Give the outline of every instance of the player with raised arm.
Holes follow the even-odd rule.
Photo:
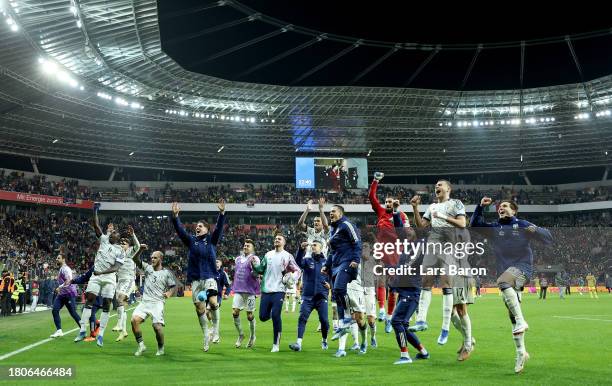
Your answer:
[[[262,294],[260,303],[259,318],[262,323],[272,318],[273,324],[273,343],[271,352],[279,352],[280,342],[282,330],[282,323],[281,314],[283,302],[287,285],[296,280],[294,275],[299,274],[300,270],[291,254],[284,249],[286,242],[285,236],[281,234],[277,234],[274,239],[274,250],[267,252],[259,264],[253,259],[251,262],[253,271],[264,276],[261,281],[261,290]]]
[[[426,251],[423,263],[423,268],[426,272],[432,268],[441,268],[448,274],[449,266],[454,264],[454,256],[442,252],[441,248],[435,248],[446,242],[456,242],[454,230],[466,228],[466,209],[460,200],[450,198],[451,188],[450,182],[446,180],[439,180],[435,186],[436,203],[430,204],[422,218],[418,209],[421,199],[417,194],[412,198],[411,203],[414,213],[414,222],[417,227],[422,228],[431,226],[427,247],[432,244],[431,250]],[[447,344],[453,305],[453,295],[451,279],[447,274],[428,274],[423,277],[416,324],[410,327],[411,331],[422,331],[427,329],[427,314],[431,300],[432,294],[431,290],[434,283],[435,277],[439,277],[443,295],[443,315],[441,332],[437,341],[439,345]]]
[[[328,308],[328,302],[329,284],[327,281],[327,275],[321,274],[321,269],[325,264],[326,258],[322,251],[322,243],[318,240],[314,240],[309,245],[308,241],[302,242],[296,256],[296,263],[302,270],[302,280],[303,284],[302,297],[302,301],[298,323],[297,342],[289,345],[290,349],[294,351],[302,351],[302,343],[307,321],[312,311],[316,308],[321,328],[322,341],[321,346],[324,351],[328,349],[327,337],[329,329]],[[311,253],[310,257],[305,257],[306,251],[310,247]]]
[[[336,301],[340,320],[332,340],[338,339],[348,332],[353,322],[353,318],[349,309],[350,303],[347,290],[348,283],[357,279],[362,250],[361,240],[356,227],[349,221],[345,215],[344,208],[339,205],[334,205],[330,212],[330,219],[331,225],[329,243],[330,253],[325,265],[322,269],[322,273],[326,274],[331,278],[333,295]]]
[[[162,267],[162,263],[164,256],[161,251],[156,251],[151,254],[151,264],[143,262],[140,257],[141,253],[147,250],[147,246],[143,244],[133,258],[134,263],[143,271],[145,276],[142,300],[133,312],[131,321],[132,329],[135,339],[138,344],[138,348],[134,355],[141,356],[146,350],[143,339],[140,325],[151,315],[152,321],[152,326],[155,332],[158,348],[155,356],[165,355],[163,327],[165,326],[164,317],[164,312],[165,300],[173,296],[176,292],[176,281],[173,274],[168,270]]]
[[[111,302],[115,294],[116,286],[116,273],[124,262],[126,255],[126,250],[119,244],[120,240],[120,236],[119,231],[114,228],[113,224],[109,224],[107,228],[107,234],[103,234],[99,221],[98,214],[100,203],[94,203],[93,224],[95,232],[99,240],[99,247],[94,260],[94,272],[88,283],[86,290],[86,302],[82,313],[80,322],[81,326],[79,333],[74,341],[79,342],[86,338],[86,330],[92,310],[92,306],[96,300],[96,296],[103,297],[102,312],[100,319],[100,329],[95,341],[99,347],[103,347],[103,336],[109,319]]]
[[[499,217],[497,221],[489,223],[484,220],[483,210],[493,202],[490,197],[483,197],[479,205],[477,205],[470,222],[471,228],[482,228],[487,237],[492,241],[494,253],[496,257],[496,268],[499,275],[497,283],[509,313],[510,320],[512,324],[512,332],[516,350],[515,373],[521,373],[529,356],[526,350],[523,336],[529,327],[523,316],[520,295],[524,286],[528,283],[533,273],[533,253],[531,247],[531,241],[536,240],[546,244],[552,244],[552,235],[548,230],[536,226],[528,221],[517,218],[518,206],[514,201],[501,201],[497,211]]]
[[[124,339],[128,336],[126,328],[127,316],[126,308],[128,304],[128,299],[133,289],[136,277],[135,266],[133,259],[140,247],[139,241],[135,234],[131,224],[127,229],[128,236],[132,239],[122,238],[121,243],[126,251],[126,258],[124,263],[117,272],[117,281],[116,298],[119,305],[117,308],[118,319],[117,324],[113,331],[119,331],[119,335],[115,341],[120,341]]]
[[[235,270],[232,288],[234,295],[232,306],[234,324],[238,332],[239,336],[235,344],[235,348],[240,348],[245,336],[241,325],[240,312],[246,308],[247,318],[249,322],[250,336],[247,348],[253,347],[256,339],[255,329],[256,323],[254,314],[256,307],[256,298],[260,293],[260,285],[257,273],[252,269],[252,263],[257,266],[260,262],[259,257],[255,255],[253,240],[247,239],[244,241],[242,254],[235,259]]]
[[[66,306],[66,307],[70,314],[77,324],[77,326],[80,326],[80,318],[76,310],[76,297],[77,295],[76,286],[72,285],[73,274],[71,268],[66,263],[65,255],[59,253],[56,258],[56,262],[59,268],[58,277],[58,281],[59,285],[55,291],[57,295],[54,300],[52,312],[54,323],[57,331],[49,337],[54,338],[62,337],[64,335],[61,326],[61,319],[59,313],[62,307]]]
[[[325,198],[319,198],[318,203],[319,215],[313,218],[313,227],[308,227],[305,223],[309,213],[312,211],[313,200],[308,200],[307,206],[305,210],[298,221],[297,229],[306,237],[306,241],[311,245],[314,240],[318,240],[322,246],[322,252],[326,257],[328,254],[329,224],[324,212]],[[337,309],[337,305],[332,296],[332,312],[334,327],[336,329],[338,320]],[[309,245],[306,250],[305,257],[310,257],[311,253],[311,246]],[[321,332],[321,326],[319,325],[316,332]]]
[[[218,205],[219,212],[215,228],[212,232],[209,232],[210,225],[204,221],[199,221],[196,226],[194,235],[188,234],[179,220],[180,207],[176,202],[172,204],[172,213],[171,220],[177,234],[183,243],[189,250],[188,254],[187,283],[191,283],[192,291],[192,298],[201,328],[203,332],[203,349],[206,353],[209,349],[210,338],[206,313],[208,301],[212,314],[214,325],[216,316],[214,312],[218,307],[217,294],[217,283],[215,279],[216,265],[216,247],[222,237],[225,220],[225,201],[220,199]]]
[[[394,197],[388,196],[385,199],[385,206],[381,205],[377,197],[377,192],[378,186],[385,174],[376,171],[368,193],[368,197],[372,208],[377,216],[377,241],[381,243],[394,243],[397,238],[397,234],[393,224],[393,205]],[[376,289],[379,308],[379,320],[385,320],[385,332],[388,333],[392,332],[391,319],[396,302],[396,294],[391,291],[386,295],[387,288],[384,275],[379,278],[379,284]],[[399,256],[395,253],[385,253],[382,259],[385,266],[395,266],[398,262]],[[405,213],[400,211],[404,226],[408,227],[410,226],[408,218]],[[387,298],[387,314],[385,319],[385,312],[384,308],[385,302],[385,298]]]
[[[298,221],[297,227],[299,232],[303,232],[306,237],[308,243],[311,244],[314,240],[318,240],[322,245],[322,253],[326,255],[328,249],[327,242],[329,235],[329,225],[324,212],[325,199],[321,197],[318,201],[319,216],[314,217],[312,227],[307,226],[305,222],[312,209],[313,200],[309,200],[305,210]],[[306,251],[305,257],[310,257],[311,253],[312,253],[310,244]]]

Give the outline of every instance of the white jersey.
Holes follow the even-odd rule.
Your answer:
[[[135,277],[135,268],[134,257],[139,250],[134,246],[127,250],[126,255],[124,262],[117,272],[118,277],[124,278],[128,278]]]
[[[94,271],[99,272],[105,271],[113,266],[116,262],[123,264],[125,260],[125,252],[121,246],[116,244],[111,244],[109,241],[109,236],[104,234],[99,237],[100,244],[99,248],[96,254],[94,262]]]
[[[322,246],[322,253],[327,257],[328,247],[328,243],[329,234],[325,232],[323,228],[318,232],[312,227],[307,227],[307,231],[305,233],[307,240],[309,244],[315,241],[319,241]],[[312,249],[309,245],[306,251],[305,257],[312,257]]]
[[[176,282],[172,273],[165,268],[157,271],[150,264],[144,263],[142,264],[145,274],[145,281],[142,302],[165,302],[165,298],[164,293],[172,287],[176,286]]]
[[[265,254],[262,264],[265,264],[266,269],[263,275],[263,279],[261,285],[261,290],[263,293],[286,292],[285,286],[283,283],[283,273],[289,264],[295,264],[295,261],[292,255],[288,252],[284,250],[278,252],[275,250],[271,250]],[[299,270],[298,266],[294,267]]]
[[[135,244],[126,251],[126,257],[124,262],[117,272],[117,276],[120,278],[130,278],[135,277],[135,264],[133,260],[140,248],[140,244],[138,240],[134,234],[133,239]]]
[[[443,219],[435,217],[436,218],[432,218],[432,212],[436,212],[454,218],[460,215],[466,216],[465,207],[461,201],[456,199],[450,199],[446,201],[441,203],[430,204],[422,218],[429,220],[433,228],[444,227],[454,227],[454,225]]]

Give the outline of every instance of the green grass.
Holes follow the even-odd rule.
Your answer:
[[[221,315],[221,343],[204,354],[201,349],[201,332],[189,298],[175,298],[168,301],[166,308],[166,357],[155,357],[155,337],[148,321],[143,328],[145,342],[149,349],[145,356],[138,358],[133,356],[136,347],[132,334],[124,342],[114,343],[115,332],[107,331],[105,348],[100,349],[93,343],[72,343],[73,334],[44,344],[0,362],[0,366],[13,365],[76,365],[76,379],[61,383],[114,384],[317,384],[447,384],[609,384],[612,374],[612,296],[603,294],[596,300],[574,294],[564,301],[552,296],[545,301],[538,301],[533,294],[525,297],[523,309],[530,327],[526,337],[526,346],[532,357],[522,375],[513,374],[515,351],[505,308],[500,297],[491,294],[479,299],[469,310],[477,346],[471,358],[463,363],[456,361],[456,350],[460,344],[460,334],[451,328],[449,343],[442,348],[435,343],[439,331],[441,312],[441,296],[434,296],[429,314],[430,330],[419,334],[432,359],[402,366],[391,365],[399,356],[394,334],[384,334],[383,324],[379,322],[379,349],[370,349],[364,357],[350,352],[346,358],[332,358],[338,344],[331,341],[329,351],[320,350],[320,336],[316,331],[316,313],[311,315],[301,353],[290,352],[287,345],[294,341],[297,325],[297,313],[283,314],[283,337],[280,353],[270,354],[272,334],[271,321],[257,324],[257,343],[255,349],[237,349],[233,347],[236,337],[230,311],[231,299],[225,300]],[[50,311],[0,319],[0,356],[48,337],[54,331]],[[65,331],[75,327],[65,309],[62,313]],[[18,381],[11,384],[41,384],[41,381]],[[554,316],[599,319],[603,320],[562,319]],[[248,332],[248,325],[243,314],[243,325]],[[113,328],[116,319],[112,317],[109,328]]]

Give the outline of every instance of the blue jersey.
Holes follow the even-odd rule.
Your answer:
[[[334,274],[342,268],[346,267],[352,262],[359,264],[361,259],[362,247],[361,240],[357,228],[343,215],[339,220],[330,224],[329,255],[326,263],[327,271]]]
[[[190,235],[185,230],[178,217],[172,217],[171,220],[177,234],[183,243],[189,250],[188,255],[187,282],[190,283],[195,280],[203,280],[215,278],[216,271],[216,246],[222,237],[225,220],[225,215],[220,213],[214,230],[203,236]]]
[[[230,289],[230,285],[227,274],[225,272],[222,268],[218,270],[217,270],[215,274],[215,280],[217,284],[217,290],[218,304],[221,304],[223,290],[225,287],[226,291],[226,294],[229,294]]]
[[[326,260],[324,254],[313,254],[309,257],[305,257],[306,250],[299,248],[296,254],[295,260],[297,264],[302,270],[302,297],[313,297],[319,295],[327,299],[329,291],[325,286],[324,283],[328,282],[327,275],[321,273],[321,269],[325,266]]]
[[[527,221],[513,217],[502,219],[489,223],[484,220],[482,205],[477,205],[476,209],[471,218],[470,226],[475,228],[480,227],[485,235],[492,241],[494,253],[496,257],[496,267],[498,276],[511,267],[519,268],[530,280],[533,272],[533,252],[530,244],[532,240],[537,240],[547,245],[552,244],[552,234],[546,229],[535,226],[535,232],[528,231],[527,228],[535,225]]]

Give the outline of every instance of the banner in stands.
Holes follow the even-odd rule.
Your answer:
[[[0,190],[0,200],[38,204],[46,205],[67,207],[85,209],[93,209],[93,201],[70,198],[25,193]]]

